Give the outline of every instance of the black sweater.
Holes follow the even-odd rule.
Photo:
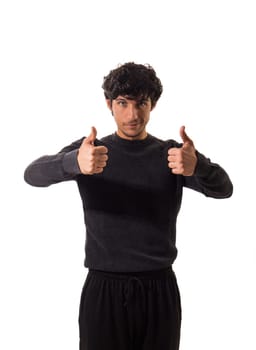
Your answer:
[[[162,269],[171,265],[177,256],[176,241],[176,222],[181,203],[183,186],[187,187],[200,192],[207,196],[217,198],[226,198],[231,196],[233,189],[232,184],[226,172],[218,165],[213,163],[197,151],[198,160],[194,176],[187,177],[179,175],[174,175],[168,167],[167,152],[170,147],[182,147],[173,140],[163,141],[149,135],[143,140],[130,141],[120,138],[115,134],[96,140],[95,145],[105,145],[108,149],[108,162],[102,174],[86,175],[81,174],[77,161],[77,153],[83,138],[64,148],[56,155],[42,157],[30,164],[25,171],[25,181],[34,186],[44,187],[56,183],[69,180],[76,180],[80,193],[83,205],[86,230],[86,251],[85,266],[89,268],[107,271],[115,271],[130,272]]]

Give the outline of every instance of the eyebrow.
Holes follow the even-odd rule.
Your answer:
[[[149,98],[144,97],[140,98],[136,98],[127,96],[126,97],[124,96],[122,97],[120,97],[116,98],[116,101],[120,101],[133,100],[137,102],[138,103],[145,102],[149,102],[150,98],[148,97]]]

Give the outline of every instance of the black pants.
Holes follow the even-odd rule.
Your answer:
[[[181,318],[181,311],[179,291],[173,271],[171,268],[153,272],[127,273],[109,273],[89,270],[82,293],[79,316],[80,344],[80,350],[179,350]]]

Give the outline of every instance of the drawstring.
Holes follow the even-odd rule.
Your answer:
[[[136,347],[134,342],[136,342],[135,333],[136,332],[134,326],[134,311],[135,311],[133,302],[133,298],[136,286],[140,289],[141,295],[141,299],[140,304],[142,307],[142,311],[143,317],[145,317],[146,311],[146,295],[145,288],[141,280],[137,277],[133,276],[134,277],[129,277],[126,283],[124,294],[125,298],[124,305],[127,309],[129,319],[130,317],[129,323],[130,345],[130,349],[132,350]],[[141,337],[144,332],[141,328]],[[142,326],[141,322],[140,321],[141,326],[140,327]]]
[[[127,282],[125,290],[125,299],[124,306],[127,307],[132,298],[134,291],[134,284],[136,283],[139,287],[141,292],[142,298],[142,302],[143,312],[147,311],[146,310],[146,296],[144,286],[142,282],[139,278],[135,277],[130,277]]]

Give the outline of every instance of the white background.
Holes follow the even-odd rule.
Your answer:
[[[1,39],[0,72],[1,153],[0,288],[0,348],[4,350],[23,349],[29,350],[78,349],[78,309],[81,289],[86,273],[83,265],[85,236],[81,203],[75,183],[64,183],[44,189],[29,187],[23,180],[24,169],[33,160],[41,155],[55,153],[71,142],[89,133],[91,125],[96,126],[99,137],[113,132],[115,127],[111,116],[106,108],[101,87],[103,76],[118,64],[132,60],[138,63],[150,63],[156,70],[164,86],[164,92],[151,118],[148,131],[158,137],[179,139],[179,127],[184,124],[197,149],[225,168],[234,183],[234,196],[225,200],[210,199],[185,189],[182,209],[179,216],[177,243],[179,254],[174,266],[180,286],[183,308],[181,350],[237,350],[256,350],[255,327],[256,323],[255,244],[255,128],[256,64],[255,39],[256,27],[254,1],[243,0],[187,1],[88,1],[64,0],[24,1],[4,0],[0,6],[0,31]]]

